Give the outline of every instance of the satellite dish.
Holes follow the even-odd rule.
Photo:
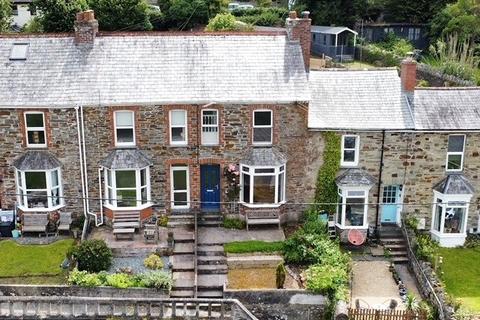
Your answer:
[[[363,244],[365,242],[366,238],[364,234],[358,230],[356,229],[350,229],[348,233],[348,240],[352,245],[359,246]]]

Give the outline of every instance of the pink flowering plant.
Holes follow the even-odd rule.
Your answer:
[[[226,193],[228,200],[229,201],[233,201],[238,199],[240,189],[239,185],[240,179],[240,174],[238,166],[234,164],[230,164],[224,168],[224,175],[227,179],[227,184]]]

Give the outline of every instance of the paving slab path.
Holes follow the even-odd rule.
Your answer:
[[[203,244],[222,244],[230,242],[240,241],[257,240],[273,242],[276,241],[281,241],[285,240],[285,236],[283,231],[276,228],[266,229],[258,229],[246,231],[247,230],[237,230],[222,228],[216,228],[200,227],[198,230],[198,243]]]

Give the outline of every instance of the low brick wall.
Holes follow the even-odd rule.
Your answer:
[[[145,288],[135,288],[121,289],[110,287],[93,287],[91,288],[74,286],[54,285],[48,286],[26,285],[0,285],[0,296],[66,296],[89,297],[101,297],[124,298],[169,298],[169,293],[165,290],[160,290]]]
[[[271,290],[233,290],[227,289],[224,292],[224,298],[237,299],[243,304],[258,318],[264,320],[276,320],[280,319],[285,320],[312,319],[323,319],[324,311],[328,300],[324,296],[312,294],[304,290],[273,289]]]

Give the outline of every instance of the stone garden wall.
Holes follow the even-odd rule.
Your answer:
[[[436,87],[464,87],[475,86],[475,83],[471,81],[461,79],[457,77],[439,72],[428,65],[421,63],[417,63],[417,80],[424,80],[428,81],[430,87]]]
[[[258,318],[264,320],[287,320],[310,319],[322,319],[327,302],[325,296],[311,294],[304,290],[274,290],[227,290],[224,291],[224,298],[238,299],[243,304]]]

